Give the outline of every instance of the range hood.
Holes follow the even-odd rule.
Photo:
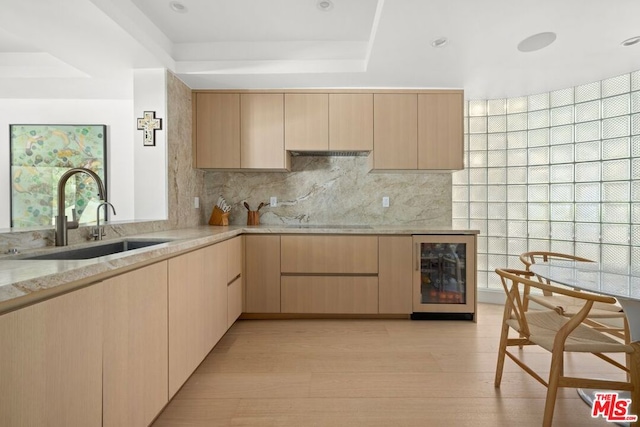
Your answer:
[[[369,155],[372,151],[290,151],[292,156],[296,156],[327,157],[331,156],[342,157],[365,157]]]

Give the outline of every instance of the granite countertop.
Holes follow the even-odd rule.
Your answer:
[[[424,227],[398,226],[318,225],[262,225],[258,226],[230,226],[226,227],[204,226],[134,235],[116,240],[106,240],[101,243],[107,243],[123,240],[169,240],[168,242],[130,251],[84,260],[24,260],[20,258],[59,251],[92,246],[100,243],[93,242],[65,247],[52,247],[26,251],[16,255],[4,255],[0,257],[0,314],[91,284],[104,279],[202,247],[226,240],[241,234],[373,234],[377,235],[448,234],[478,234],[478,230],[453,230],[449,228],[438,228],[428,229]]]

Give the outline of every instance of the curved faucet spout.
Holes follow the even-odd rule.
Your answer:
[[[70,229],[78,228],[78,223],[75,217],[75,209],[73,221],[67,221],[65,213],[65,187],[68,180],[71,176],[80,173],[85,173],[92,177],[98,186],[98,195],[101,201],[105,199],[105,187],[100,177],[93,171],[89,169],[78,167],[67,170],[60,178],[57,185],[58,197],[58,210],[56,218],[56,237],[55,242],[56,246],[67,246],[67,230]]]
[[[102,201],[98,206],[96,210],[96,228],[93,230],[92,235],[95,240],[101,240],[105,236],[104,227],[100,227],[100,208],[105,205],[105,218],[108,211],[107,207],[111,207],[114,215],[117,215],[115,208],[112,204],[106,201]]]

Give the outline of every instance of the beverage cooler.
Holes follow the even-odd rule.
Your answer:
[[[476,306],[476,235],[413,235],[415,263],[413,277],[413,310],[412,319],[462,319],[475,320]]]

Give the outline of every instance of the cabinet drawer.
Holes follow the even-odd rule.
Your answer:
[[[347,274],[374,274],[378,272],[378,236],[282,236],[281,241],[281,273],[317,273],[322,274],[326,273]]]
[[[378,312],[378,278],[373,276],[369,277],[341,276],[282,276],[281,281],[281,312],[286,313],[327,313],[346,314],[350,313],[371,314]]]

